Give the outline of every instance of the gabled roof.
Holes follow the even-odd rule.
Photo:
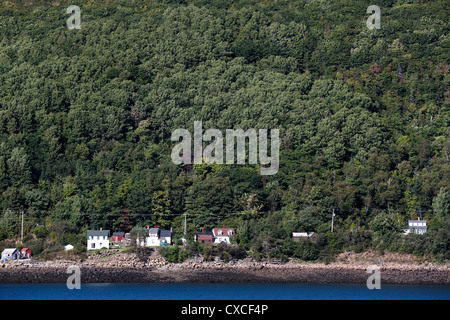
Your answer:
[[[149,229],[149,234],[158,234],[159,230],[159,228],[149,228],[148,231]]]
[[[160,230],[160,237],[171,237],[172,234],[170,230]]]
[[[205,231],[203,232],[197,232],[196,235],[198,236],[202,235],[206,235],[213,236],[213,233],[210,231]]]
[[[2,253],[5,254],[13,254],[16,250],[17,252],[19,251],[15,248],[7,248],[3,250]]]
[[[108,230],[88,230],[87,232],[87,236],[105,236],[109,237],[110,235],[110,231]]]
[[[220,236],[229,236],[229,231],[231,231],[231,235],[235,234],[234,229],[232,228],[213,228],[212,230],[213,234],[215,237]],[[222,231],[222,234],[219,234],[219,231]]]
[[[114,231],[113,236],[124,236],[124,232],[115,232]]]
[[[212,234],[200,234],[198,235],[197,236],[197,240],[212,240]]]

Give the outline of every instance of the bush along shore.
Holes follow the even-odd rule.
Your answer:
[[[345,252],[339,255],[332,263],[312,263],[290,260],[284,263],[280,260],[268,259],[257,261],[249,257],[224,261],[218,257],[208,260],[201,255],[189,258],[180,263],[169,262],[156,249],[148,249],[145,255],[115,250],[106,250],[96,254],[88,254],[87,259],[72,260],[62,259],[47,261],[32,259],[28,260],[2,261],[0,265],[0,283],[65,283],[70,275],[67,271],[69,266],[79,266],[81,273],[81,283],[212,283],[216,282],[231,283],[259,282],[298,283],[356,283],[365,284],[370,275],[365,271],[370,264],[380,267],[381,283],[389,284],[450,285],[450,263],[431,263],[410,255],[386,252],[370,251],[361,253]]]

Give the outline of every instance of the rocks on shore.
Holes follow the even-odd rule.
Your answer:
[[[9,261],[0,263],[0,283],[30,283],[66,282],[68,277],[67,268],[74,265],[80,267],[83,282],[239,282],[296,282],[319,283],[365,283],[368,275],[365,271],[368,265],[377,264],[381,271],[382,282],[387,283],[410,284],[437,284],[450,285],[450,269],[447,264],[419,263],[414,260],[387,255],[382,256],[372,253],[365,253],[365,256],[355,253],[343,254],[337,258],[335,262],[327,264],[319,263],[308,263],[291,260],[286,263],[276,260],[256,261],[248,257],[244,259],[225,262],[217,258],[211,261],[204,261],[202,256],[194,257],[182,263],[169,263],[159,254],[158,250],[151,250],[149,256],[141,261],[135,253],[124,253],[117,250],[106,250],[95,254],[89,254],[88,259],[81,261],[57,260],[53,261],[25,260]]]

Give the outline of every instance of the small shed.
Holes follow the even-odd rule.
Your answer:
[[[30,259],[31,257],[31,249],[27,248],[22,248],[21,251],[21,259]]]
[[[310,240],[314,242],[315,241],[318,239],[318,234],[314,232],[311,232],[308,236]]]
[[[114,232],[112,236],[112,241],[115,242],[122,242],[123,239],[125,234],[123,233],[125,232]]]
[[[65,249],[65,251],[69,251],[75,248],[74,247],[74,246],[70,244],[69,244],[64,247]]]
[[[19,259],[20,255],[19,251],[15,248],[7,248],[3,250],[1,254],[1,259],[6,261],[7,260],[15,260]]]
[[[124,237],[122,241],[123,244],[125,244],[125,246],[129,246],[131,243],[131,238],[130,233],[126,233],[125,232]]]

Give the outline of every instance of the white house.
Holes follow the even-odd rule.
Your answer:
[[[159,228],[150,228],[148,229],[149,233],[147,237],[146,236],[145,245],[148,246],[160,246],[159,232]]]
[[[160,244],[161,245],[171,245],[172,243],[172,228],[169,230],[160,230],[159,236]]]
[[[172,242],[171,235],[172,237],[172,227],[169,232],[169,230],[162,230],[158,228],[147,228],[149,233],[145,240],[145,246],[158,246],[171,244]]]
[[[15,248],[7,248],[3,250],[1,254],[1,259],[4,260],[15,260],[19,259],[20,255],[20,252]]]
[[[427,232],[427,221],[425,220],[420,220],[420,218],[417,220],[410,220],[409,219],[407,228],[403,230],[405,234],[408,234],[412,232],[416,234],[423,234]]]
[[[218,244],[222,243],[229,244],[230,244],[230,237],[232,237],[235,233],[234,229],[232,228],[228,228],[222,227],[224,228],[214,228],[212,229],[213,237],[213,243]]]
[[[90,250],[95,250],[103,248],[105,248],[109,249],[109,242],[110,232],[109,230],[105,230],[99,229],[101,230],[88,230],[87,233],[87,249]]]

